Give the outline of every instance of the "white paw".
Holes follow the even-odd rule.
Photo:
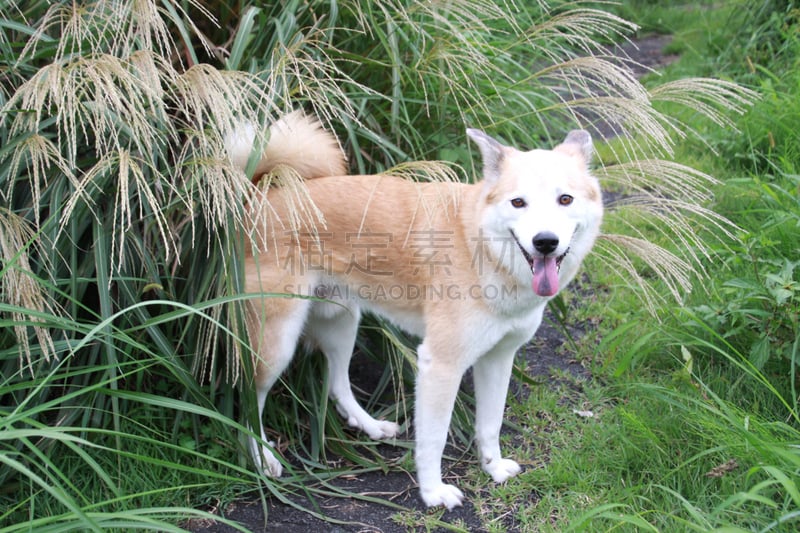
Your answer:
[[[427,507],[443,506],[450,510],[457,506],[461,506],[464,498],[463,494],[459,489],[452,485],[441,483],[431,488],[421,488],[421,496]]]
[[[365,432],[372,440],[381,440],[393,438],[399,433],[399,425],[395,423],[387,421],[380,421],[369,417],[365,420],[360,420],[355,417],[348,417],[348,425],[359,429]]]
[[[276,457],[271,449],[265,446],[258,445],[255,440],[251,440],[250,444],[251,452],[256,467],[269,477],[279,477],[282,475],[283,467],[279,460]],[[270,446],[274,446],[274,444],[270,442]]]
[[[516,462],[509,459],[495,459],[484,463],[483,467],[486,472],[490,474],[496,483],[502,483],[510,478],[515,476],[521,472],[521,466]]]
[[[365,431],[372,439],[377,440],[390,439],[396,437],[399,432],[399,425],[393,422],[385,421],[374,421],[377,422],[373,427],[365,428]]]

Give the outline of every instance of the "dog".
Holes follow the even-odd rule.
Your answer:
[[[301,339],[324,352],[328,365],[330,397],[347,423],[377,440],[396,437],[399,425],[370,417],[353,396],[348,371],[362,312],[379,314],[419,339],[414,420],[416,469],[421,498],[427,506],[459,507],[465,497],[458,488],[442,481],[441,464],[453,408],[463,374],[472,367],[476,403],[475,436],[482,468],[499,484],[521,472],[520,464],[502,455],[499,439],[515,352],[535,334],[548,301],[573,279],[598,235],[603,214],[601,189],[589,169],[593,148],[590,133],[577,129],[551,150],[521,151],[503,144],[478,129],[465,130],[482,156],[483,176],[478,183],[418,182],[388,175],[346,175],[346,161],[337,140],[314,119],[295,111],[271,125],[264,155],[253,156],[254,128],[228,137],[227,149],[233,163],[244,170],[249,160],[258,160],[254,175],[284,175],[279,184],[260,189],[249,205],[250,236],[245,262],[246,291],[266,296],[251,300],[246,311],[248,335],[257,356],[256,385],[260,416],[270,389],[289,364]],[[261,428],[261,439],[249,439],[254,461],[267,475],[280,476],[283,470]]]

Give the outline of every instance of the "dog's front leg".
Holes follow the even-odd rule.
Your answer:
[[[476,401],[476,437],[483,469],[490,474],[495,482],[501,483],[518,474],[521,469],[517,462],[502,457],[499,440],[509,383],[513,365],[514,356],[519,344],[510,340],[502,343],[478,360],[473,367],[473,373]]]
[[[461,505],[464,497],[459,488],[442,482],[441,467],[442,457],[447,438],[450,421],[463,370],[452,365],[452,360],[435,359],[424,342],[418,348],[418,371],[416,389],[416,408],[415,417],[416,447],[415,452],[418,481],[423,501],[428,507],[442,505],[449,509]]]

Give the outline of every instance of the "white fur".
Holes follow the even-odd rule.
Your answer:
[[[450,509],[463,503],[462,491],[442,481],[441,463],[456,395],[464,372],[472,366],[476,398],[476,441],[483,469],[499,484],[520,473],[520,464],[502,455],[499,438],[514,354],[538,329],[548,298],[533,293],[531,268],[525,256],[541,257],[533,241],[544,231],[556,236],[559,244],[549,256],[564,255],[558,276],[561,289],[572,279],[599,232],[602,210],[599,187],[587,169],[592,139],[584,132],[572,132],[556,149],[521,152],[501,144],[479,130],[467,130],[479,147],[484,161],[484,181],[477,185],[413,184],[396,178],[352,176],[322,178],[307,182],[308,193],[325,217],[326,225],[314,238],[294,233],[275,242],[291,242],[305,251],[296,257],[280,245],[247,258],[246,277],[248,291],[281,292],[321,296],[337,303],[290,298],[267,298],[252,307],[247,319],[252,343],[259,355],[258,392],[260,413],[267,393],[289,362],[301,336],[324,353],[328,361],[330,396],[347,423],[377,440],[396,437],[398,424],[374,419],[356,401],[349,382],[348,369],[362,309],[378,313],[423,339],[418,348],[415,421],[417,475],[422,499],[428,507],[442,505]],[[317,178],[344,165],[334,140],[327,138],[316,122],[297,114],[275,126],[260,169],[268,169],[277,162],[295,167],[305,178]],[[448,236],[448,263],[436,273],[433,267],[416,263],[419,251],[408,244],[411,236],[429,231]],[[433,287],[448,282],[453,294],[421,301],[412,300],[409,293],[387,298],[376,297],[378,288],[397,285]],[[376,248],[372,272],[347,267],[347,257],[363,253],[362,234],[389,235],[383,247]],[[282,470],[261,429],[261,439],[250,442],[257,465],[270,475],[279,476]],[[458,201],[427,217],[420,215],[423,200],[441,196],[443,191],[457,195]],[[247,129],[228,145],[233,160],[241,165],[250,155],[239,147],[256,137]],[[287,216],[287,202],[280,189],[269,193],[270,208],[279,216]],[[489,297],[487,290],[501,288],[509,290],[502,299]],[[476,254],[486,254],[485,263],[475,264]],[[567,206],[560,202],[566,195],[575,199]],[[510,240],[512,230],[519,243]]]

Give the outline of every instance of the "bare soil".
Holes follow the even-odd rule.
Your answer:
[[[267,498],[265,511],[264,503],[256,496],[229,505],[224,509],[213,509],[214,513],[235,521],[254,533],[304,533],[312,531],[318,533],[366,532],[401,533],[410,530],[392,518],[398,511],[397,507],[370,501],[337,497],[316,497],[315,502],[297,494],[288,496],[297,506],[283,504],[275,498]],[[577,382],[593,379],[590,372],[579,363],[563,354],[569,353],[564,335],[546,319],[534,338],[517,356],[517,363],[538,386],[557,386],[564,391],[564,376],[573,376]],[[427,510],[419,497],[415,480],[411,474],[399,468],[386,473],[374,472],[360,475],[356,478],[344,477],[333,480],[330,484],[353,493],[374,497],[422,514],[442,512]],[[654,35],[613,48],[610,52],[628,58],[631,68],[640,76],[669,64],[675,57],[663,55],[663,49],[671,40],[670,36]],[[442,513],[440,520],[474,532],[484,531],[481,520],[471,501],[473,494],[466,493],[465,506]],[[237,531],[229,526],[213,521],[194,520],[183,526],[195,533],[224,533]],[[444,464],[446,480],[456,480],[464,475],[466,467],[458,462]],[[388,460],[401,458],[408,452],[403,448],[381,445],[380,450]],[[530,385],[512,379],[511,394],[521,398],[528,394]],[[369,380],[364,368],[358,371],[358,359],[354,358],[351,372],[354,381]],[[569,326],[570,336],[580,337],[591,324]],[[509,531],[518,530],[510,512],[503,526]],[[575,402],[575,393],[580,391],[565,392],[564,401]],[[324,520],[297,507],[314,510],[328,519]],[[529,497],[534,500],[539,496],[532,490]],[[364,390],[371,390],[368,384],[364,383]]]

